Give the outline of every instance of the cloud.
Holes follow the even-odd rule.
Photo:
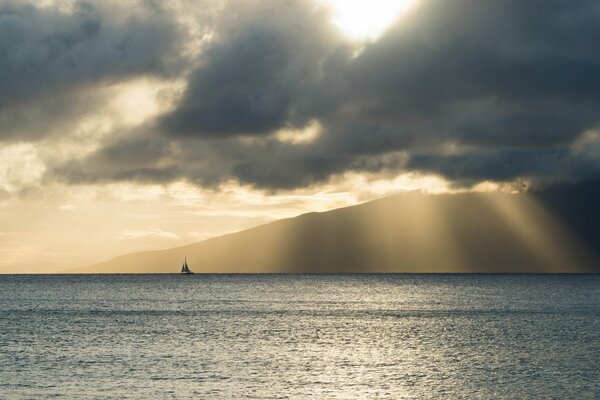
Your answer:
[[[164,231],[157,228],[147,230],[125,230],[120,233],[119,239],[136,239],[148,237],[148,236],[153,237],[157,237],[171,239],[181,239],[177,234],[170,232]]]
[[[177,161],[172,158],[172,150],[171,145],[167,139],[159,135],[153,135],[142,130],[129,132],[125,135],[109,138],[100,149],[82,160],[74,159],[66,161],[60,160],[53,160],[57,164],[54,168],[54,174],[73,183],[124,181],[135,181],[151,183],[160,182],[167,182],[177,178],[180,167]]]
[[[110,1],[101,2],[75,1],[71,7],[36,6],[34,2],[9,1],[0,3],[0,139],[20,140],[45,136],[49,131],[48,126],[72,121],[106,101],[104,97],[86,89],[94,88],[138,76],[148,75],[167,76],[178,70],[180,60],[177,39],[181,37],[181,31],[171,12],[143,1],[118,2]]]
[[[317,86],[324,84],[322,62],[336,52],[341,42],[328,21],[326,12],[305,1],[244,1],[229,2],[223,11],[214,32],[215,39],[202,53],[199,67],[190,74],[188,86],[177,108],[163,118],[162,124],[168,134],[179,136],[202,137],[222,137],[240,135],[265,135],[284,127],[305,125],[315,111],[311,105]]]
[[[183,179],[204,187],[232,180],[268,189],[305,187],[348,172],[412,171],[439,174],[462,186],[484,181],[509,181],[520,177],[538,181],[592,179],[600,173],[596,138],[581,139],[600,126],[600,56],[595,52],[600,31],[600,7],[596,1],[584,0],[575,4],[558,0],[489,2],[458,0],[448,3],[426,0],[418,2],[378,39],[359,48],[336,31],[326,10],[307,0],[228,1],[206,29],[210,33],[196,59],[185,59],[184,88],[169,110],[135,128],[113,132],[96,152],[85,158],[51,165],[52,175],[75,182],[123,181],[166,182]],[[93,5],[80,6],[69,18],[50,10],[51,21],[69,20],[65,29],[75,38],[73,49],[81,42],[99,43],[85,57],[72,76],[67,75],[70,48],[49,59],[49,74],[55,81],[45,91],[29,84],[17,91],[24,100],[93,82],[139,74],[167,74],[170,68],[165,55],[180,51],[172,39],[173,24],[159,11],[152,22],[138,20],[137,30],[115,22],[105,36]],[[294,140],[294,131],[299,135],[317,123],[320,131],[308,140]],[[136,42],[119,61],[121,37]],[[198,3],[183,2],[191,11]],[[47,37],[36,32],[33,38]]]
[[[0,199],[11,193],[32,188],[40,185],[43,176],[46,168],[40,159],[38,152],[35,147],[29,144],[14,144],[0,147]]]

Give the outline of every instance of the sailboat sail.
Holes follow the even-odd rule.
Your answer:
[[[189,268],[187,263],[187,259],[186,257],[182,266],[181,273],[185,273],[188,274],[192,273]]]

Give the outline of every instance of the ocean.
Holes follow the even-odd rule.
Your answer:
[[[456,399],[600,399],[600,275],[198,275],[0,275],[0,399],[293,399]]]

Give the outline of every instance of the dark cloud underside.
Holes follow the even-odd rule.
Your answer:
[[[52,170],[72,181],[119,180],[165,181],[183,178],[206,186],[230,179],[270,188],[302,187],[346,171],[375,171],[383,169],[435,172],[460,183],[475,183],[482,180],[509,180],[519,177],[548,180],[568,180],[599,177],[600,139],[593,133],[600,125],[600,4],[591,0],[572,2],[554,0],[485,2],[474,0],[435,1],[423,0],[376,41],[366,44],[360,52],[334,29],[326,12],[307,0],[229,1],[211,26],[212,40],[204,46],[197,60],[188,60],[187,86],[173,109],[141,128],[110,137],[104,147],[84,161],[70,161]],[[115,23],[90,3],[81,3],[73,14],[15,6],[0,8],[0,107],[12,107],[20,102],[67,91],[107,79],[121,79],[146,74],[167,74],[181,41],[174,41],[178,31],[171,11],[148,11],[149,19],[133,17]],[[318,120],[321,134],[309,144],[279,141],[273,134],[282,129],[301,130]],[[203,2],[185,2],[188,7],[203,7]]]

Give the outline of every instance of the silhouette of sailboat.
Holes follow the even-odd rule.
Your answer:
[[[187,257],[186,257],[182,266],[181,273],[182,274],[193,274],[193,273],[189,268],[187,262]]]

